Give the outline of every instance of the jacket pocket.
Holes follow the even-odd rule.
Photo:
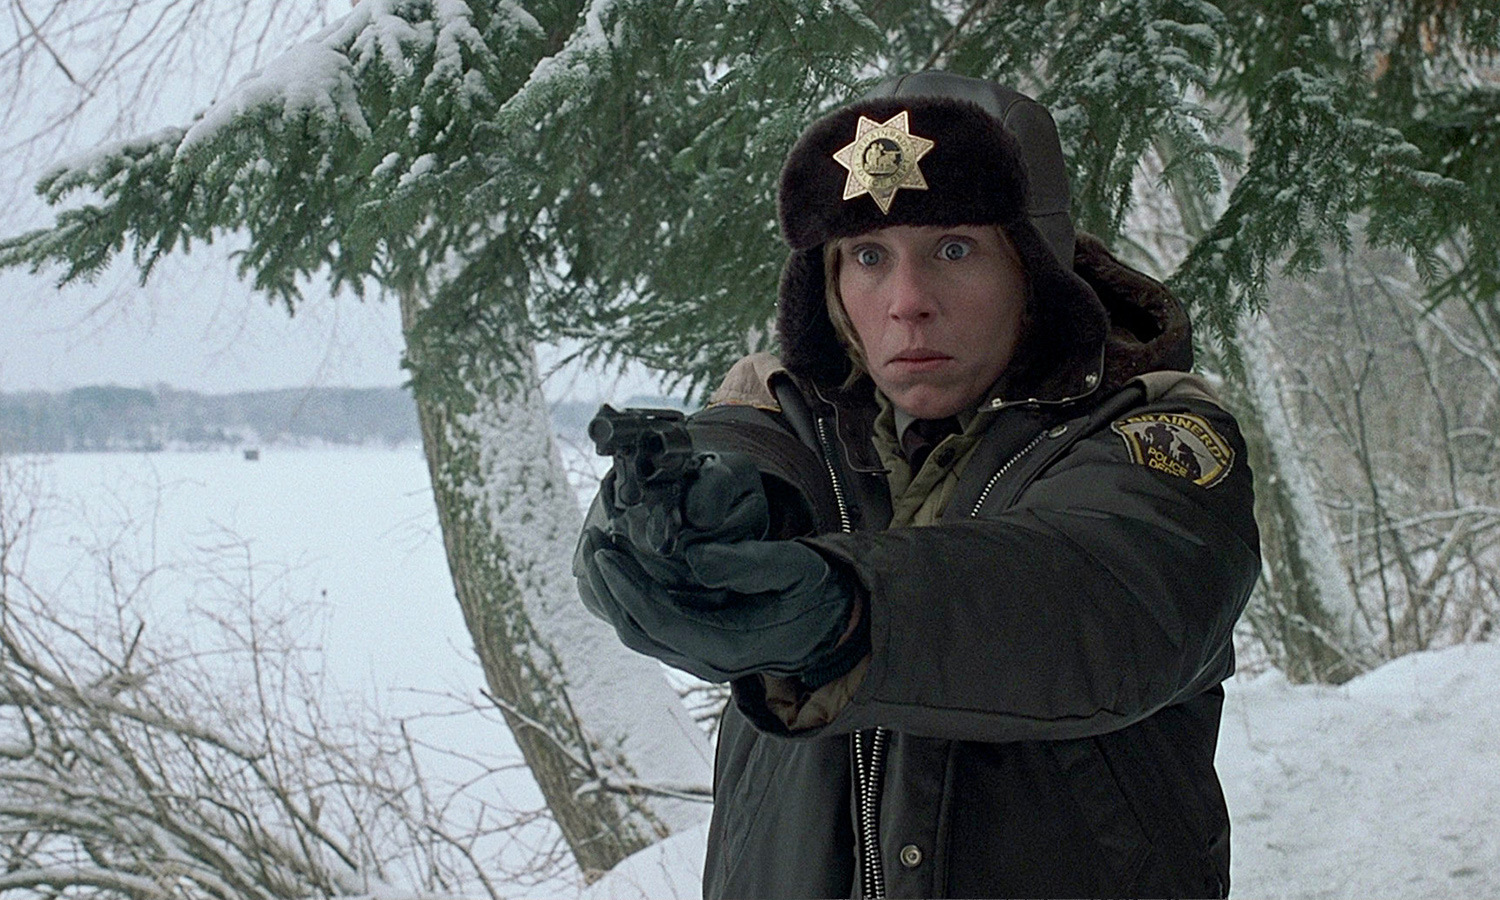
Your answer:
[[[1067,786],[1083,814],[1086,825],[1102,851],[1101,868],[1109,873],[1108,882],[1126,893],[1136,883],[1151,849],[1150,840],[1126,794],[1095,738],[1055,742],[1053,749]]]

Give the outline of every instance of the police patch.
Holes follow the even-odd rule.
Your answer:
[[[1227,441],[1221,436],[1200,416],[1182,413],[1149,413],[1129,417],[1112,423],[1111,428],[1122,437],[1134,461],[1150,468],[1190,480],[1204,487],[1212,487],[1227,475],[1233,463],[1234,453]]]

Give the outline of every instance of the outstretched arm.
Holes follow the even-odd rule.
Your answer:
[[[1206,403],[1191,410],[1226,440],[1234,455],[1230,470],[1211,487],[1137,463],[1123,437],[1107,428],[1080,441],[1022,493],[1014,506],[995,517],[878,532],[823,535],[807,543],[857,575],[867,594],[872,653],[857,689],[826,729],[845,731],[880,724],[911,733],[986,741],[1073,737],[1115,730],[1212,687],[1233,671],[1232,630],[1259,572],[1258,540],[1252,513],[1253,495],[1241,437],[1231,417]],[[777,725],[755,709],[764,703],[762,685],[737,682],[740,706],[765,728]]]

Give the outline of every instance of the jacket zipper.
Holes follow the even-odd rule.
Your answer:
[[[971,518],[976,518],[991,493],[1000,480],[1016,463],[1039,445],[1048,432],[1043,431],[1037,434],[1033,439],[1010,458],[992,475],[976,501],[969,514]]]
[[[861,897],[877,900],[885,897],[885,885],[879,847],[878,824],[878,801],[883,779],[884,760],[890,732],[884,726],[852,734],[852,754],[854,759],[855,792],[860,860]],[[839,513],[841,531],[852,532],[852,522],[849,516],[844,492],[832,461],[835,448],[827,435],[826,420],[820,417],[814,421]],[[870,746],[867,762],[865,750],[867,737]]]
[[[858,811],[859,847],[859,895],[876,900],[885,897],[885,872],[880,862],[879,800],[880,786],[885,778],[885,748],[891,739],[891,730],[878,726],[853,734],[853,793]],[[838,525],[845,533],[853,531],[853,522],[849,518],[849,506],[844,499],[843,484],[838,483],[838,471],[834,467],[834,444],[828,440],[828,427],[825,419],[817,419],[817,442],[823,446],[823,465],[828,466],[828,479],[834,487],[834,501],[838,506]],[[871,747],[866,760],[864,751],[867,740]]]
[[[825,419],[820,417],[815,420],[815,425],[819,441],[822,446],[824,461],[832,486],[839,515],[841,532],[852,533],[852,523],[848,510],[845,495],[832,461],[833,446],[827,435]]]
[[[890,732],[886,727],[878,726],[868,731],[858,731],[853,734],[853,753],[855,762],[856,796],[861,857],[861,897],[876,900],[885,897],[885,886],[878,834],[878,800],[883,781],[883,768]],[[869,741],[868,763],[865,754],[866,737]]]

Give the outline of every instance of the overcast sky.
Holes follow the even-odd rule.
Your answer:
[[[339,387],[397,386],[406,380],[400,364],[402,345],[396,304],[374,297],[336,296],[310,287],[307,302],[293,317],[237,281],[225,253],[217,247],[166,260],[144,289],[131,269],[118,266],[94,284],[58,290],[51,279],[12,272],[0,273],[0,303],[4,323],[0,330],[0,391],[61,390],[94,383],[148,388],[159,384],[210,393],[320,386]],[[571,369],[555,372],[546,384],[552,399],[623,399],[657,392],[655,380],[640,370],[621,377]],[[538,352],[546,371],[559,354],[547,347]]]
[[[309,386],[393,386],[403,383],[399,318],[394,302],[330,296],[320,284],[307,286],[308,303],[292,318],[236,279],[224,241],[164,260],[144,289],[129,265],[117,265],[94,284],[55,288],[56,274],[0,271],[0,391],[59,390],[94,383],[146,388],[160,384],[213,393]],[[32,194],[37,177],[56,162],[108,140],[184,123],[252,69],[350,6],[349,0],[245,0],[246,5],[209,3],[174,55],[161,56],[148,41],[144,53],[103,82],[89,82],[105,48],[121,46],[113,19],[101,15],[97,27],[69,26],[57,0],[39,0],[27,6],[37,21],[53,23],[52,39],[44,49],[16,16],[0,16],[0,96],[0,235],[8,236],[50,223],[55,215]],[[655,391],[655,380],[638,371],[623,378],[567,370],[547,380],[552,398],[617,399]],[[171,32],[153,17],[136,15],[127,27]],[[263,29],[264,8],[282,11]],[[152,8],[184,10],[197,4],[158,4]],[[544,370],[557,354],[541,350]],[[71,5],[86,21],[89,4]],[[63,115],[81,104],[85,115]]]
[[[97,382],[144,388],[160,383],[209,392],[308,386],[390,386],[402,383],[400,322],[394,303],[315,295],[293,318],[237,281],[223,251],[216,247],[165,261],[158,276],[143,290],[133,272],[117,266],[95,285],[56,290],[51,279],[16,273],[0,273],[0,296],[5,297],[5,327],[0,332],[0,390],[61,389]]]
[[[148,388],[161,384],[208,393],[288,388],[398,386],[407,380],[400,364],[402,345],[397,304],[372,294],[362,300],[349,293],[332,297],[323,283],[305,285],[306,300],[293,317],[237,279],[231,257],[234,238],[163,259],[144,288],[132,266],[117,263],[94,283],[56,288],[57,272],[0,271],[0,393],[34,390],[63,390],[93,383]],[[621,375],[582,371],[575,367],[553,372],[546,383],[549,398],[623,401],[633,396],[659,393],[658,381],[640,368]],[[12,234],[49,220],[52,215],[24,196],[0,217],[0,234]],[[551,371],[561,353],[543,346],[538,353],[544,373]],[[25,227],[17,224],[16,206],[33,206]]]

